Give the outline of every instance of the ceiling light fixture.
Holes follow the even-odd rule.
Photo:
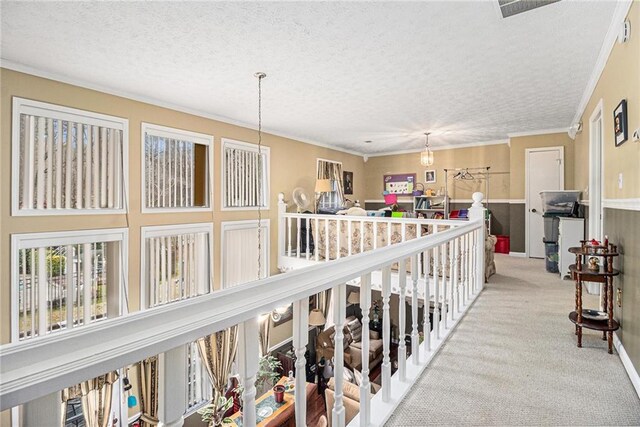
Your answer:
[[[369,144],[373,142],[370,140],[365,140],[364,143]]]
[[[433,165],[434,161],[434,157],[433,153],[429,147],[429,139],[430,132],[426,132],[424,133],[425,137],[425,147],[423,151],[421,152],[420,157],[420,162],[422,166],[429,166]]]

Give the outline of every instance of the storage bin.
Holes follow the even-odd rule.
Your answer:
[[[570,214],[573,209],[574,203],[579,202],[581,191],[562,191],[542,191],[540,194],[542,201],[542,205],[543,213],[561,213]]]
[[[545,242],[545,253],[546,267],[546,271],[552,273],[559,273],[558,266],[558,246],[557,242]]]
[[[497,241],[495,247],[495,253],[509,254],[510,250],[510,237],[505,235],[497,235]]]

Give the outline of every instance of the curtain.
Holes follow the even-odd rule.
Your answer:
[[[108,373],[87,381],[85,381],[75,386],[68,388],[62,390],[62,416],[64,421],[66,413],[67,402],[72,399],[80,397],[81,401],[84,420],[87,427],[108,427],[112,403],[113,384],[119,377],[117,371],[113,371]]]
[[[200,355],[205,365],[213,386],[213,402],[217,402],[220,395],[224,396],[229,378],[233,362],[236,354],[238,339],[238,327],[234,326],[230,328],[199,339],[197,342]]]
[[[270,337],[271,325],[271,320],[270,315],[266,315],[260,319],[259,330],[260,348],[261,352],[261,356],[265,356],[268,353]]]
[[[159,373],[159,366],[158,357],[155,356],[144,360],[139,363],[138,370],[139,385],[140,389],[139,403],[141,414],[140,420],[143,427],[154,426],[159,423],[158,414],[159,397],[158,393]]]
[[[338,206],[342,206],[344,203],[344,194],[343,177],[342,164],[340,163],[323,160],[318,160],[317,179],[330,179],[334,183],[337,195]],[[322,194],[316,194],[316,207],[322,195]]]

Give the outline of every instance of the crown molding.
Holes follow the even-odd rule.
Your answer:
[[[537,130],[532,131],[516,132],[508,134],[509,138],[521,137],[530,136],[543,135],[561,133],[565,133],[569,130],[568,126],[563,128],[556,128]]]
[[[72,85],[87,89],[94,90],[103,93],[128,99],[200,117],[246,128],[257,131],[257,125],[233,119],[225,116],[213,114],[205,111],[191,108],[185,106],[164,101],[159,99],[100,85],[84,80],[56,73],[43,70],[15,62],[4,58],[0,58],[0,67],[2,68]],[[285,138],[304,143],[330,149],[348,154],[359,156],[364,156],[364,153],[346,149],[336,146],[311,140],[274,130],[268,127],[263,127],[263,131],[272,135]]]
[[[448,145],[436,147],[431,147],[431,151],[439,151],[455,149],[467,148],[483,146],[497,145],[508,144],[510,139],[501,139],[499,140],[493,140],[474,143],[471,143]],[[368,154],[368,158],[375,157],[380,157],[393,155],[419,153],[424,149],[422,148],[418,149],[402,150],[395,151],[375,153]]]
[[[579,122],[584,113],[587,105],[592,96],[602,73],[603,72],[611,52],[615,44],[621,24],[626,18],[634,0],[619,0],[616,4],[611,22],[606,34],[595,65],[576,110],[572,123]]]

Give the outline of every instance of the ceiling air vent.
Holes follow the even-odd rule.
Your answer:
[[[559,0],[498,0],[498,4],[503,18],[505,18],[519,14],[544,6],[561,1]]]

